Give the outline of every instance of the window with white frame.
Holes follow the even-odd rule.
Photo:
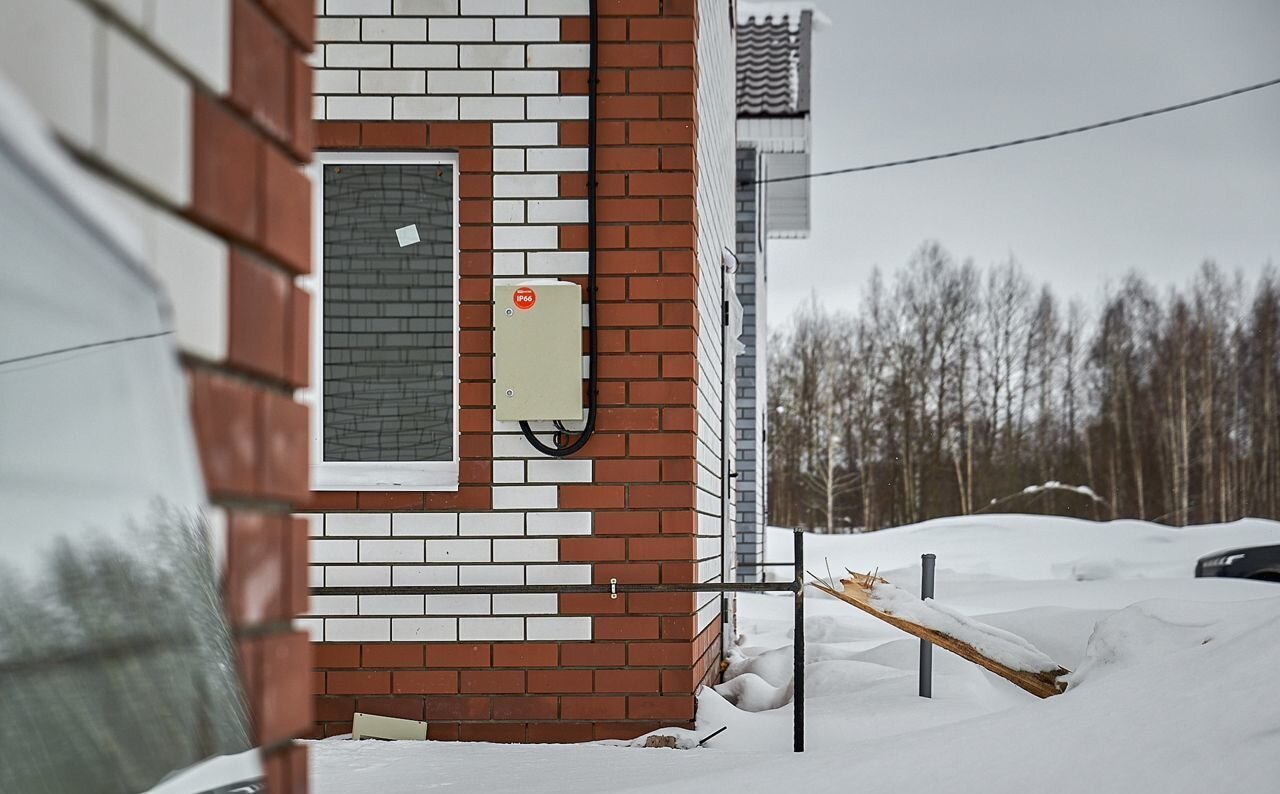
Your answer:
[[[458,480],[457,377],[457,155],[361,152],[318,154],[315,185],[315,225],[317,260],[314,277],[312,484],[317,490],[456,490]]]

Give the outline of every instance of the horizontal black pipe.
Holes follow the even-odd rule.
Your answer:
[[[799,592],[801,584],[797,581],[785,582],[755,583],[692,583],[637,584],[527,585],[348,586],[330,587],[311,587],[312,595],[429,595],[466,594],[530,594],[655,593],[688,592],[692,593],[751,592]]]

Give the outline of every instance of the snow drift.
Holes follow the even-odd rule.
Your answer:
[[[1195,558],[1221,549],[1280,541],[1280,523],[1256,520],[1182,530],[1131,521],[1101,524],[1029,515],[940,520],[872,534],[807,538],[807,557],[819,571],[826,556],[834,570],[880,566],[882,576],[914,593],[920,553],[938,553],[938,598],[956,614],[1013,633],[1074,672],[1066,693],[1043,701],[950,654],[935,652],[934,699],[916,697],[917,640],[814,590],[806,602],[807,753],[791,754],[791,596],[742,595],[738,602],[740,635],[721,686],[701,692],[696,737],[729,726],[702,749],[681,751],[593,745],[517,746],[322,741],[311,745],[316,794],[356,791],[407,792],[430,786],[540,794],[606,791],[681,792],[859,786],[907,794],[942,791],[1023,794],[1028,791],[1145,794],[1218,791],[1273,791],[1280,776],[1280,694],[1274,672],[1280,656],[1280,587],[1270,583],[1191,578]],[[788,560],[790,537],[773,545]],[[1099,576],[1079,577],[1084,566]]]

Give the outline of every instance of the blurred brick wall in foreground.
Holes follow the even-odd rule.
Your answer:
[[[308,498],[307,412],[291,395],[308,381],[309,298],[293,282],[310,269],[310,186],[301,168],[312,158],[311,71],[305,60],[313,45],[315,0],[39,0],[9,14],[0,29],[0,70],[48,120],[66,145],[137,225],[147,243],[149,264],[174,304],[177,341],[187,379],[215,532],[224,534],[226,604],[235,634],[255,732],[273,793],[307,791],[306,749],[291,742],[311,725],[310,681],[311,649],[307,634],[293,630],[292,618],[306,610],[306,528],[291,516],[291,506]]]

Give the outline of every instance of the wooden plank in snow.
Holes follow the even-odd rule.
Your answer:
[[[1070,672],[1062,667],[1047,671],[1033,671],[1016,669],[985,655],[972,645],[961,639],[885,611],[874,604],[871,597],[873,589],[879,584],[892,586],[885,580],[874,576],[854,574],[852,579],[841,579],[842,590],[836,590],[821,581],[812,582],[813,586],[909,634],[932,643],[990,671],[1038,697],[1044,698],[1063,693],[1067,685],[1060,679]]]

